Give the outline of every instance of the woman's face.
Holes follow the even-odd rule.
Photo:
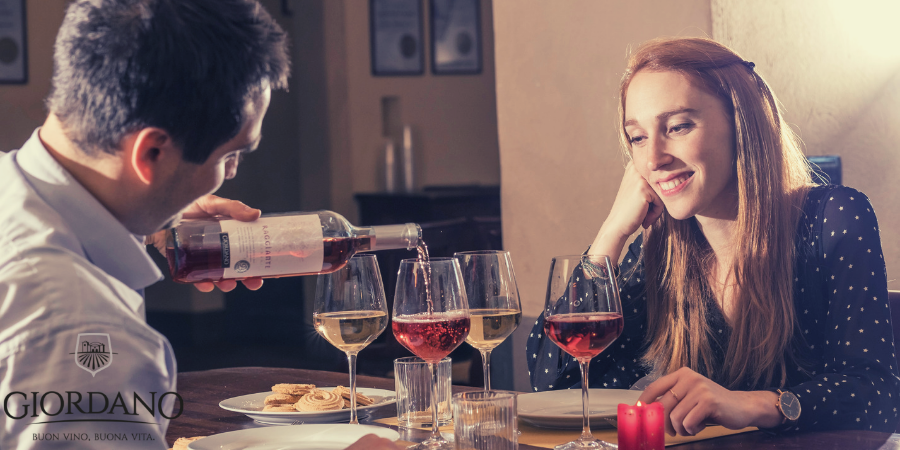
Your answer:
[[[722,101],[717,97],[695,86],[681,73],[669,71],[658,72],[642,70],[633,77],[626,92],[624,124],[627,137],[631,143],[634,166],[661,198],[668,212],[673,218],[681,220],[696,216],[723,219],[734,219],[737,211],[737,197],[733,122]]]

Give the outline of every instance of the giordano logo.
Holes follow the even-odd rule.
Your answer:
[[[111,365],[113,358],[112,345],[110,337],[108,333],[79,333],[76,340],[75,353],[74,351],[76,365],[95,376],[99,372]]]
[[[15,391],[6,394],[3,400],[3,412],[10,419],[42,418],[46,420],[31,422],[35,424],[66,422],[118,422],[156,424],[157,422],[130,420],[121,416],[138,416],[145,412],[154,417],[160,416],[170,420],[177,418],[183,413],[184,405],[183,399],[177,392],[150,392],[142,396],[137,392],[118,392],[112,397],[103,392],[93,391],[84,392],[76,391],[19,392]],[[76,337],[74,356],[75,364],[95,377],[101,371],[111,366],[113,360],[112,341],[109,333],[81,333]],[[174,407],[171,415],[166,415],[163,406],[164,400],[170,396],[174,397]],[[121,414],[115,419],[99,416],[95,418],[84,418],[84,415],[101,415]],[[78,420],[59,416],[82,415]]]

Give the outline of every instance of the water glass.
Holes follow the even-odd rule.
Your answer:
[[[507,391],[474,391],[455,394],[453,398],[454,431],[456,444],[456,449],[495,450],[513,450],[518,448],[517,411],[516,393]]]
[[[417,357],[405,357],[394,360],[395,386],[397,401],[397,416],[400,427],[414,428],[419,427],[431,426],[433,420],[431,411],[432,379],[428,363]],[[451,358],[445,357],[437,364],[438,388],[438,426],[449,424],[452,418],[450,406],[451,390]]]

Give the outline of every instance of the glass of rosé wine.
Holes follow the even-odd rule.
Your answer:
[[[583,430],[580,438],[554,448],[558,450],[617,448],[615,445],[595,439],[591,434],[588,411],[589,406],[588,375],[590,361],[606,349],[622,333],[624,322],[615,272],[609,258],[602,255],[578,255],[574,256],[559,256],[552,259],[544,315],[544,333],[559,347],[578,361],[581,367],[582,379]]]
[[[357,254],[351,258],[344,267],[332,273],[319,275],[317,281],[313,318],[316,331],[329,342],[347,355],[350,379],[350,424],[358,424],[356,390],[356,366],[357,354],[379,336],[385,329],[388,321],[386,300],[378,263],[375,254]]]
[[[461,271],[457,260],[453,258],[433,258],[428,261],[409,259],[402,260],[399,270],[393,309],[392,330],[398,342],[428,363],[432,378],[432,434],[428,439],[412,448],[417,450],[434,449],[454,449],[453,445],[442,437],[438,429],[438,407],[433,400],[438,398],[436,364],[466,340],[470,327],[470,318],[466,293],[463,285]]]

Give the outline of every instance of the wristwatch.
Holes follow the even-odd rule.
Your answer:
[[[783,391],[777,388],[778,398],[775,405],[784,417],[782,424],[793,423],[799,419],[801,412],[801,406],[797,397],[791,391]]]

